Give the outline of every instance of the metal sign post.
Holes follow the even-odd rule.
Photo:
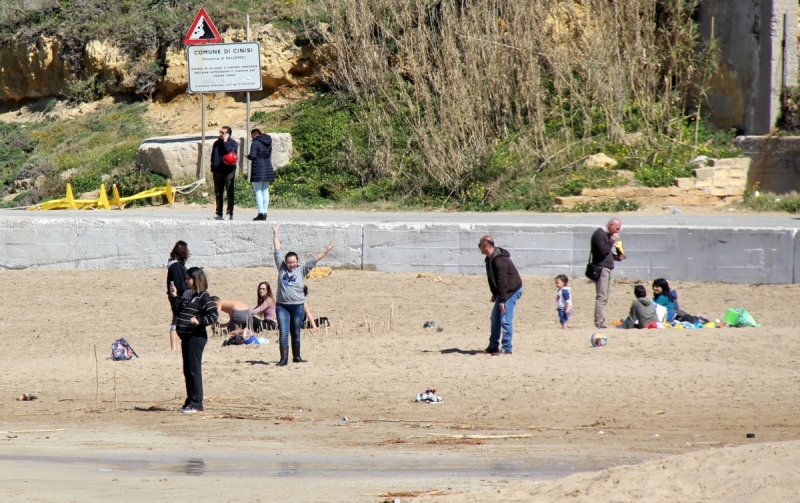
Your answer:
[[[201,159],[200,172],[200,179],[205,179],[205,139],[206,117],[205,94],[201,93],[201,142],[200,155]]]
[[[251,126],[250,122],[251,110],[250,94],[249,90],[246,94],[246,127],[244,143],[245,145],[243,157],[249,154],[250,134]],[[246,14],[246,41],[250,43],[250,33],[249,14]],[[248,166],[248,182],[251,182],[252,160]],[[259,67],[259,73],[260,71],[260,65]],[[260,47],[259,52],[260,54]]]

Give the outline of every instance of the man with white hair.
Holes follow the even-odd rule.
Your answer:
[[[598,228],[591,236],[591,263],[602,267],[602,272],[596,283],[596,297],[594,317],[595,328],[602,329],[606,328],[604,311],[609,299],[611,280],[611,272],[614,268],[614,262],[622,259],[614,253],[615,245],[619,238],[619,232],[622,226],[621,221],[613,217],[606,226]]]

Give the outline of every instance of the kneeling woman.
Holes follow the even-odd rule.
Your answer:
[[[274,235],[274,257],[278,270],[277,307],[277,313],[279,333],[280,359],[278,366],[285,366],[288,362],[288,336],[291,331],[293,362],[305,362],[300,353],[300,337],[304,313],[304,307],[305,301],[303,289],[304,285],[304,277],[311,271],[318,261],[325,257],[334,247],[334,241],[330,242],[326,249],[299,267],[298,255],[294,252],[288,252],[283,258],[278,234],[279,225],[272,227]]]
[[[207,342],[207,334],[206,327],[216,323],[218,316],[218,310],[207,291],[208,283],[202,268],[193,267],[187,270],[186,283],[188,288],[181,297],[177,297],[177,290],[174,285],[170,287],[170,300],[176,314],[176,329],[180,338],[187,398],[180,412],[187,414],[194,414],[203,410],[202,356],[204,348]]]

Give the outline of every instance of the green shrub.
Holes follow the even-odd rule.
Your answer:
[[[239,175],[235,177],[234,186],[234,198],[236,207],[249,208],[255,208],[256,204],[255,197],[252,185],[248,180],[247,176],[243,175]]]
[[[596,203],[584,202],[576,204],[575,206],[567,210],[568,212],[584,213],[588,212],[611,213],[617,213],[627,211],[636,211],[640,208],[640,204],[633,200],[617,199],[613,201],[603,201]]]
[[[784,195],[779,196],[771,193],[761,193],[757,195],[752,191],[748,191],[744,198],[744,205],[758,211],[782,211],[795,214],[800,212],[800,195],[794,192]]]

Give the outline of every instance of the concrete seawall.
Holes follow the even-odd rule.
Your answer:
[[[336,247],[325,260],[325,266],[399,272],[421,271],[480,274],[484,271],[476,241],[484,234],[493,234],[498,245],[510,249],[520,273],[545,275],[570,274],[582,276],[588,256],[589,237],[597,226],[571,223],[527,224],[384,222],[357,223],[336,221],[312,223],[290,223],[281,228],[281,239],[284,250],[298,252],[302,260],[323,249],[330,240],[336,241]],[[59,216],[44,218],[0,216],[0,269],[84,268],[88,269],[151,268],[163,267],[174,242],[180,239],[187,241],[192,251],[191,265],[210,267],[249,267],[273,265],[271,228],[261,222],[124,218]],[[800,265],[800,239],[797,228],[727,227],[625,225],[623,239],[628,259],[617,265],[615,277],[650,280],[661,276],[673,280],[784,284],[796,282],[800,277],[795,271]]]

